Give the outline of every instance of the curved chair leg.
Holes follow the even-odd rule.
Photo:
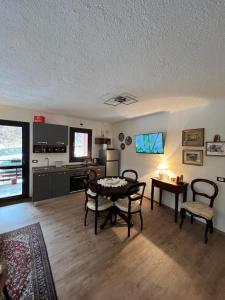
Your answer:
[[[207,221],[205,231],[205,237],[204,238],[206,244],[208,241],[208,231],[210,227],[210,221]]]
[[[143,220],[141,211],[138,213],[140,214],[141,224],[141,232],[143,229]]]
[[[3,289],[3,294],[6,300],[10,300],[10,299],[7,288],[5,285]]]
[[[84,222],[84,226],[86,226],[86,222],[88,213],[88,208],[86,206],[86,210]]]
[[[213,231],[213,221],[211,219],[210,224],[210,232],[212,235]]]
[[[182,207],[180,211],[181,220],[180,224],[180,228],[182,228],[183,222],[185,217],[185,213],[186,214],[184,209]]]
[[[131,214],[128,214],[128,239],[130,237],[130,233],[131,221]]]
[[[191,224],[193,224],[193,221],[194,219],[193,215],[191,215]]]
[[[98,215],[98,211],[96,211],[95,214],[95,233],[97,236],[97,225]]]

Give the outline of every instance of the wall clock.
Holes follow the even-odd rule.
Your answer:
[[[122,142],[120,146],[121,150],[124,150],[125,148],[125,144],[123,143]]]
[[[125,144],[127,145],[131,145],[132,144],[132,140],[131,136],[127,136],[125,140]]]
[[[122,133],[119,133],[118,138],[121,143],[123,141],[125,136],[124,137],[124,133],[120,132]]]

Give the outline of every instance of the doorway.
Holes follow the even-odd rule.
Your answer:
[[[0,203],[11,202],[14,200],[17,200],[29,197],[29,123],[25,122],[21,122],[4,120],[0,120]]]

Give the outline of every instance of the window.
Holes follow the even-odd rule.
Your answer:
[[[76,128],[70,128],[70,162],[81,162],[88,158],[92,156],[92,130],[90,129]]]

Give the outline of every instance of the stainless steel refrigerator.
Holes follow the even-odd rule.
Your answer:
[[[116,149],[108,149],[102,150],[102,148],[99,152],[99,154],[100,162],[105,165],[106,169],[106,176],[119,176],[119,151]]]

